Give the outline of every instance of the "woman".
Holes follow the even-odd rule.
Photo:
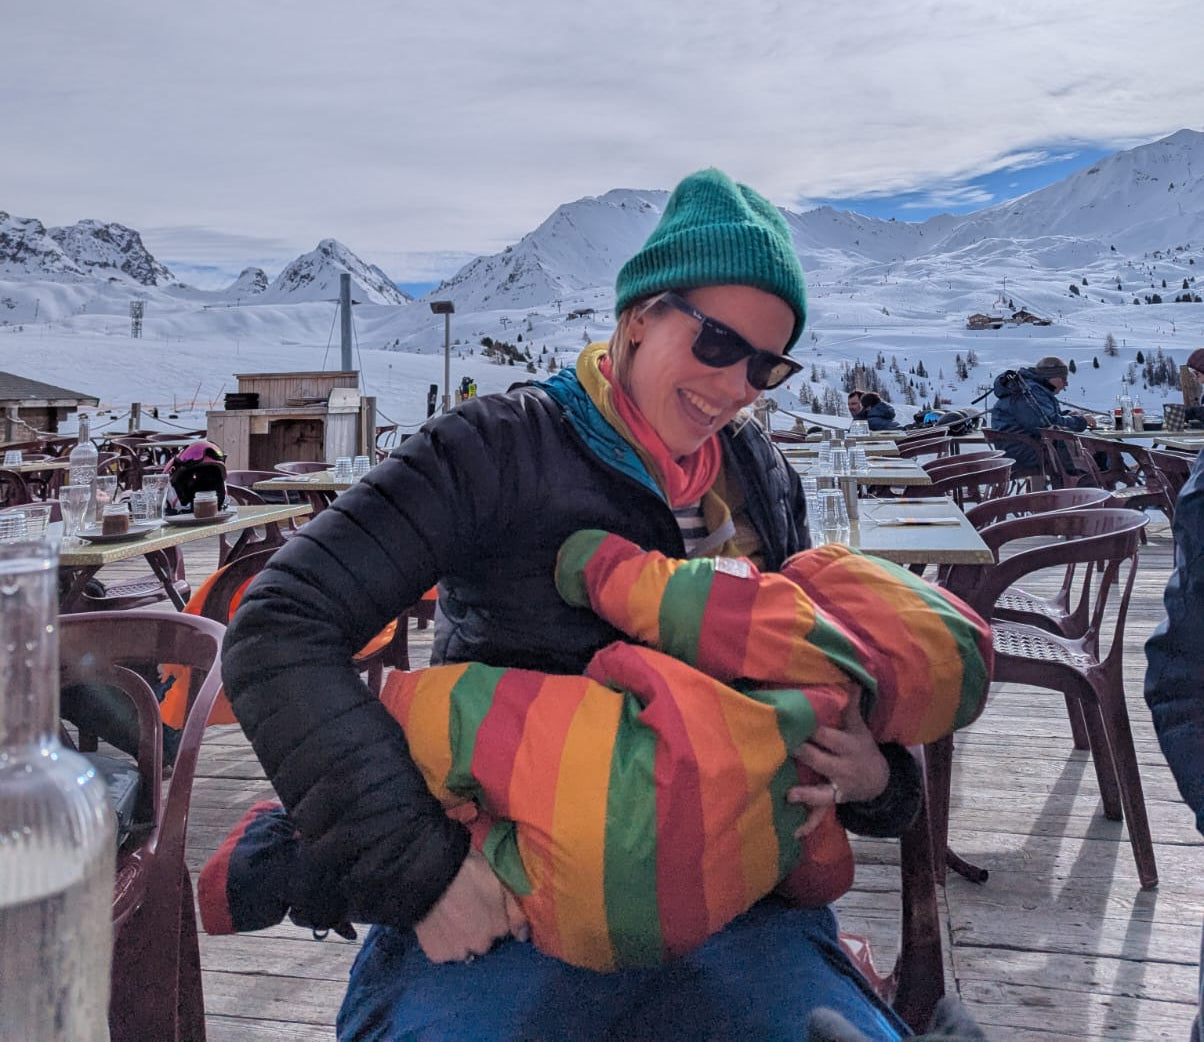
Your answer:
[[[356,649],[437,581],[441,608],[433,659],[579,673],[594,652],[622,635],[591,612],[565,604],[553,585],[556,552],[569,535],[582,528],[604,529],[671,556],[744,554],[769,571],[806,545],[804,503],[798,479],[758,426],[737,419],[763,389],[776,386],[800,368],[785,355],[802,331],[807,310],[803,277],[782,216],[761,196],[712,169],[688,177],[677,187],[655,232],[617,276],[617,328],[609,345],[590,345],[576,366],[546,382],[469,401],[428,425],[292,539],[251,587],[229,629],[222,676],[241,722],[321,870],[309,889],[324,906],[307,908],[317,926],[347,918],[375,924],[355,965],[339,1022],[340,1039],[451,1038],[800,1038],[810,1009],[830,1006],[870,1039],[897,1039],[906,1029],[870,992],[838,948],[831,911],[800,911],[768,898],[687,956],[657,969],[601,974],[568,966],[524,944],[522,914],[458,824],[446,817],[409,757],[399,726],[361,684],[350,660]],[[830,783],[794,788],[788,798],[825,810],[840,793],[839,820],[854,831],[899,834],[918,808],[919,780],[903,749],[876,746],[858,717],[841,730],[824,728],[795,757]]]

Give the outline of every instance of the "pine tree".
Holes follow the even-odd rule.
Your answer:
[[[1098,358],[1099,357],[1093,357],[1093,368],[1098,369],[1100,368],[1100,364]]]
[[[1071,374],[1077,372],[1077,366],[1075,361],[1073,358],[1068,361],[1068,369]]]
[[[1104,345],[1104,353],[1109,357],[1117,357],[1119,352],[1114,335],[1110,333],[1106,335]]]

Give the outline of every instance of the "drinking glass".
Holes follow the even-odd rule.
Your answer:
[[[849,457],[850,473],[857,474],[864,474],[869,470],[867,451],[862,447],[856,447],[849,450]]]
[[[830,461],[831,473],[834,475],[843,475],[849,473],[849,450],[842,448],[835,448],[831,450]]]
[[[817,545],[832,543],[848,543],[850,536],[850,527],[844,493],[838,489],[820,489],[818,497],[818,514],[813,532],[813,542]]]
[[[146,524],[148,517],[148,498],[145,491],[137,490],[130,492],[127,496],[132,523],[136,525]]]
[[[63,544],[68,546],[79,545],[82,541],[79,537],[79,533],[84,523],[86,513],[91,494],[91,488],[87,485],[62,485],[59,490],[59,501],[63,524]]]
[[[3,462],[5,466],[19,465],[23,462],[22,450],[6,450],[4,453]]]
[[[369,456],[365,455],[360,455],[355,457],[352,463],[352,479],[358,480],[365,476],[371,468],[371,461]]]
[[[851,423],[848,432],[851,437],[867,436],[870,433],[867,421],[862,421],[858,420]]]
[[[25,514],[17,510],[0,511],[0,543],[15,542],[26,538],[26,521]]]
[[[95,524],[99,525],[106,507],[116,499],[117,489],[117,475],[98,475],[95,480],[95,489],[96,503],[94,517]]]
[[[151,474],[143,476],[142,489],[146,497],[146,520],[151,521],[161,521],[163,517],[166,491],[169,483],[169,476],[164,474]]]
[[[25,517],[26,536],[30,538],[43,538],[46,533],[52,509],[50,504],[35,503],[21,505],[13,509],[22,513]]]
[[[333,481],[337,483],[350,483],[353,477],[351,457],[337,457],[335,463],[333,470]]]

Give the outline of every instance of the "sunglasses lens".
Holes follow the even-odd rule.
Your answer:
[[[750,359],[748,367],[748,381],[750,385],[759,390],[773,389],[779,386],[797,370],[791,362],[783,360],[774,361],[764,355],[756,355]]]
[[[749,346],[733,332],[715,324],[708,320],[702,324],[693,344],[693,355],[705,365],[718,368],[734,365],[749,354]]]

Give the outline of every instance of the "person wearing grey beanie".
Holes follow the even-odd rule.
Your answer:
[[[992,411],[992,428],[1001,433],[1011,435],[1004,447],[1005,454],[1015,460],[1018,470],[1039,476],[1042,471],[1040,459],[1040,429],[1057,426],[1073,431],[1082,431],[1095,426],[1094,418],[1074,412],[1064,412],[1055,397],[1068,386],[1069,366],[1061,357],[1045,356],[1030,367],[1007,371],[997,376],[992,387],[997,401]]]

